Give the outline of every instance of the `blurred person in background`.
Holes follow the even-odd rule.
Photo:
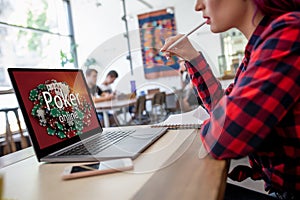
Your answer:
[[[106,76],[105,80],[99,85],[99,87],[102,91],[107,93],[112,94],[114,93],[111,86],[115,81],[118,77],[118,73],[114,70],[110,70]]]
[[[95,69],[87,69],[86,72],[86,79],[90,94],[94,103],[97,103],[111,100],[115,97],[113,93],[104,92],[98,85],[97,87],[98,71]],[[103,127],[103,113],[99,112],[97,114],[100,121]],[[112,114],[109,114],[109,116],[111,124],[114,124],[115,122],[114,118]]]

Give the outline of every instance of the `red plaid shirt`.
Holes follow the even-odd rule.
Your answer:
[[[300,12],[292,12],[274,19],[265,16],[256,29],[248,43],[243,61],[238,70],[234,82],[224,92],[220,83],[215,77],[202,55],[186,64],[188,71],[201,99],[210,115],[210,119],[205,121],[200,132],[201,138],[205,147],[212,156],[217,159],[231,159],[249,156],[252,168],[238,175],[240,179],[245,179],[248,175],[254,179],[263,178],[266,183],[266,190],[274,189],[292,192],[300,191]]]

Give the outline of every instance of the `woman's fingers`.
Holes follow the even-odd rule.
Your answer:
[[[161,52],[165,53],[166,58],[168,59],[173,56],[176,56],[181,58],[184,60],[189,61],[194,58],[198,56],[200,54],[196,50],[192,45],[188,39],[189,38],[185,38],[178,43],[174,46],[172,44],[173,44],[177,41],[182,37],[185,35],[180,34],[166,39],[164,46],[161,48]],[[172,45],[172,46],[170,49],[171,44]]]
[[[173,50],[175,47],[171,48],[173,49],[168,49],[170,46],[180,38],[184,36],[181,34],[171,37],[167,38],[164,45],[161,49],[161,52],[165,52]]]
[[[179,55],[178,52],[178,48],[179,50],[178,46],[177,48],[178,44],[171,48],[169,47],[172,45],[178,40],[182,37],[183,37],[183,34],[181,34],[171,37],[167,38],[163,47],[162,47],[160,51],[164,53],[165,53],[166,58],[169,59],[173,56],[176,56],[181,57],[180,53]]]

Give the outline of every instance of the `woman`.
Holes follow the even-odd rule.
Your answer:
[[[245,50],[245,56],[238,70],[233,84],[223,91],[219,82],[214,76],[203,55],[195,50],[187,38],[171,49],[167,49],[172,43],[183,35],[179,35],[168,39],[162,50],[168,57],[175,55],[184,59],[193,84],[197,87],[198,93],[210,115],[210,119],[204,122],[204,126],[200,132],[201,139],[208,153],[216,159],[231,159],[249,156],[252,168],[241,167],[233,171],[229,176],[236,180],[242,180],[248,177],[256,180],[262,178],[265,182],[265,190],[280,199],[300,199],[300,56],[300,0],[197,0],[195,10],[203,12],[203,17],[214,33],[219,33],[232,28],[238,28],[245,36],[249,40]]]

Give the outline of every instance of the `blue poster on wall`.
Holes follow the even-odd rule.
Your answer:
[[[143,64],[145,76],[146,79],[155,79],[160,77],[173,76],[179,76],[177,71],[179,68],[176,56],[168,60],[165,57],[160,51],[160,50],[163,45],[166,38],[176,35],[176,25],[174,16],[174,12],[173,8],[169,8],[144,14],[138,15],[140,32],[141,47],[143,59]]]

